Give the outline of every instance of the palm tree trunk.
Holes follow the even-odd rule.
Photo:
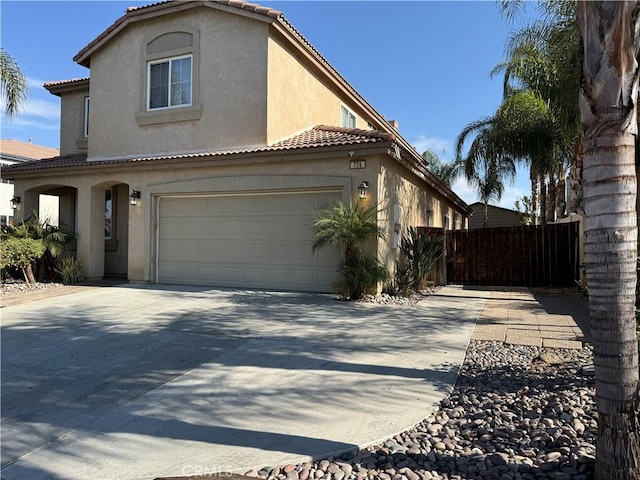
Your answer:
[[[584,213],[582,179],[583,157],[583,140],[581,137],[577,142],[575,155],[571,167],[569,177],[569,213],[577,213],[583,215]]]
[[[540,207],[541,217],[540,222],[542,225],[546,225],[547,221],[547,190],[546,180],[543,176],[540,180]]]
[[[548,222],[555,222],[555,216],[557,197],[557,187],[555,175],[551,174],[549,176],[549,183],[547,201],[547,212],[546,217]]]
[[[488,201],[485,201],[484,204],[484,218],[483,227],[486,228],[488,227]]]
[[[637,250],[635,143],[637,132],[636,108],[638,84],[638,50],[640,43],[636,35],[640,28],[640,5],[636,2],[594,2],[580,1],[577,7],[583,46],[583,82],[580,93],[580,104],[584,137],[583,179],[585,219],[585,263],[589,293],[589,305],[594,356],[598,421],[595,474],[599,480],[640,480],[640,418],[638,350],[635,315],[636,260]]]
[[[565,171],[558,181],[557,193],[556,212],[556,219],[564,218],[566,215],[567,200],[566,199],[566,190]]]
[[[532,225],[537,225],[539,216],[538,215],[538,177],[531,171],[530,175],[531,185],[531,198],[532,220]]]

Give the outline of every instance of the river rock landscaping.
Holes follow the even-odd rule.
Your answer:
[[[467,350],[465,360],[452,393],[441,401],[440,408],[432,417],[384,442],[359,451],[348,452],[336,458],[277,467],[265,467],[249,471],[244,475],[272,480],[484,480],[592,480],[595,457],[595,437],[597,432],[594,379],[592,375],[592,348],[586,345],[582,350],[552,349],[492,342],[472,341]]]

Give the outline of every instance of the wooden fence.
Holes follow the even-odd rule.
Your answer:
[[[459,231],[447,231],[446,236],[446,260],[447,284],[543,287],[573,287],[580,276],[579,222],[541,226],[531,226],[488,228]]]

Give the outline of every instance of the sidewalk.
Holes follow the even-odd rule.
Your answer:
[[[509,287],[486,287],[492,291],[477,321],[472,340],[487,341],[500,341],[510,344],[530,345],[539,347],[580,349],[589,339],[589,318],[588,305],[576,293],[556,292],[548,290],[533,291],[527,288]]]

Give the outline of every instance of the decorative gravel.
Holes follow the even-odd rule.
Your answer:
[[[436,413],[413,428],[378,445],[344,454],[340,457],[278,467],[267,467],[247,472],[246,476],[277,480],[572,480],[592,480],[595,456],[596,414],[594,395],[594,380],[590,373],[592,364],[592,350],[588,346],[580,350],[549,349],[492,342],[471,342],[453,392],[442,401]]]
[[[22,282],[12,282],[10,283],[4,283],[0,284],[0,295],[5,296],[16,295],[29,292],[59,287],[64,285],[61,283],[41,283],[29,284]]]
[[[390,295],[385,293],[378,295],[367,295],[356,301],[362,303],[371,303],[387,305],[415,305],[424,298],[435,293],[443,287],[439,286],[434,286],[414,293],[409,296]],[[339,300],[349,300],[342,297],[335,297]]]

